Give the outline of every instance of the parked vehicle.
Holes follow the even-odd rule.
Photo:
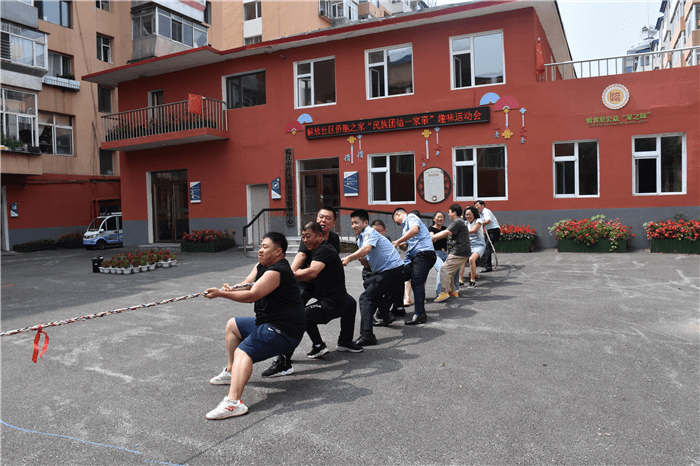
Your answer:
[[[102,250],[109,246],[123,246],[123,241],[122,218],[121,212],[114,212],[116,213],[102,214],[93,220],[84,235],[83,240],[83,244],[87,250],[95,248]]]

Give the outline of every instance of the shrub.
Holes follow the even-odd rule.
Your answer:
[[[648,239],[669,239],[681,241],[683,240],[692,241],[697,241],[700,235],[700,221],[696,221],[692,220],[688,221],[681,220],[677,221],[667,220],[669,221],[643,223]]]
[[[17,244],[13,246],[13,251],[24,252],[31,252],[49,250],[54,250],[58,249],[56,241],[51,239],[42,239],[25,243]]]
[[[77,249],[83,247],[83,234],[76,232],[62,235],[56,242],[59,248],[70,249]]]
[[[211,229],[203,229],[199,230],[194,230],[190,233],[183,234],[183,240],[190,242],[217,242],[222,241],[229,240],[233,239],[232,234],[236,232],[229,233],[227,228],[223,232],[219,230],[217,231]]]
[[[635,235],[630,233],[631,228],[621,224],[617,218],[615,221],[604,221],[605,215],[597,215],[590,219],[576,220],[565,219],[555,223],[552,227],[549,227],[550,233],[558,239],[570,239],[588,246],[592,246],[602,239],[608,239],[611,243],[611,251],[617,249],[620,240],[625,240]]]
[[[526,239],[531,241],[536,239],[537,235],[536,231],[528,225],[526,226],[521,225],[517,226],[507,224],[501,226],[501,232],[500,241],[510,241],[521,240]]]

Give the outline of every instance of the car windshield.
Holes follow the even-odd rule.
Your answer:
[[[87,231],[99,231],[100,228],[103,222],[106,218],[107,217],[98,217],[93,220],[89,226]]]

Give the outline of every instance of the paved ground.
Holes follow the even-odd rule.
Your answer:
[[[260,378],[268,363],[257,364],[243,398],[251,411],[242,417],[210,422],[203,417],[221,401],[228,388],[207,383],[225,364],[223,326],[229,316],[252,315],[252,306],[199,298],[47,329],[51,341],[43,361],[31,363],[33,333],[1,337],[2,379],[2,465],[258,464],[353,465],[406,464],[601,464],[700,465],[700,312],[700,259],[696,256],[651,254],[644,251],[621,254],[568,254],[547,250],[529,254],[501,254],[501,267],[478,282],[477,288],[443,304],[432,303],[433,291],[429,291],[428,326],[407,327],[400,323],[376,330],[380,344],[359,354],[331,352],[321,360],[307,360],[309,341],[306,337],[297,352],[294,375],[270,380]],[[69,251],[2,255],[2,331],[201,292],[208,286],[239,282],[255,262],[236,249],[216,254],[180,254],[181,266],[131,276],[92,274],[91,251]],[[349,292],[357,298],[361,292],[359,264],[355,261],[347,270]],[[327,343],[336,343],[338,323],[321,328]],[[125,249],[113,249],[104,254],[107,258]]]

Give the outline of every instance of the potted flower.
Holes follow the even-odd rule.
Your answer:
[[[149,249],[146,254],[147,255],[148,271],[152,271],[156,269],[158,260],[156,251],[152,249]]]
[[[597,215],[590,219],[576,220],[565,219],[555,223],[549,230],[558,239],[558,252],[625,252],[627,239],[633,236],[630,232],[631,228],[620,224],[619,219],[606,221],[604,215]]]
[[[148,271],[148,258],[146,253],[140,253],[139,256],[139,265],[141,272],[145,272]]]
[[[139,273],[140,271],[140,267],[139,260],[138,256],[139,254],[137,251],[135,254],[129,253],[127,253],[126,259],[127,257],[128,267],[132,269],[131,270],[132,273]]]
[[[235,247],[235,241],[232,235],[233,232],[229,233],[227,228],[223,231],[210,229],[202,229],[200,230],[192,230],[192,232],[183,234],[183,242],[181,246],[183,252],[219,252],[230,248]]]
[[[691,220],[687,221],[680,219],[677,221],[670,220],[658,222],[648,222],[643,224],[648,238],[650,241],[650,252],[661,252],[691,254],[700,254],[700,221]]]
[[[495,245],[497,252],[529,252],[534,251],[535,247],[534,242],[537,236],[536,231],[528,225],[526,226],[522,225],[518,226],[507,224],[501,226],[501,233],[499,241]]]

